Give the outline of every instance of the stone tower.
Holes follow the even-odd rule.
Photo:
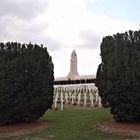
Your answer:
[[[71,55],[70,66],[70,71],[67,77],[72,80],[73,80],[77,77],[76,76],[80,75],[78,74],[77,65],[77,55],[74,49]]]

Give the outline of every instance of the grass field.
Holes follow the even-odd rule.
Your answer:
[[[49,111],[41,118],[46,121],[49,122],[50,127],[45,129],[38,132],[34,132],[30,134],[26,135],[18,136],[19,137],[14,137],[0,138],[0,140],[117,140],[128,139],[129,137],[115,135],[111,134],[107,134],[98,130],[97,126],[97,122],[98,123],[111,118],[112,117],[107,109],[102,109],[104,108],[92,110],[80,109],[68,108],[62,111]]]

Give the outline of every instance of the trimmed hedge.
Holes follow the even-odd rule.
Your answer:
[[[52,60],[48,52],[47,53],[47,48],[44,48],[41,44],[41,46],[34,44],[36,45],[30,44],[32,43],[26,44],[22,44],[15,42],[8,42],[6,43],[0,43],[0,123],[7,123],[24,122],[28,122],[33,121],[38,119],[44,114],[47,109],[51,108],[51,107],[53,103],[53,83],[54,79],[53,72],[53,65]]]
[[[136,121],[140,120],[140,31],[128,31],[130,32],[120,33],[112,36],[108,36],[104,37],[102,42],[101,45],[101,51],[102,63],[99,65],[97,73],[96,84],[99,90],[99,94],[102,98],[102,102],[104,107],[109,107],[111,108],[111,112],[116,120],[119,121]]]

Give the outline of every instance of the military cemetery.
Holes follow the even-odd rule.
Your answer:
[[[139,16],[140,10],[140,0],[45,0],[0,0],[0,92],[0,140],[140,140],[140,20]]]
[[[95,85],[95,83],[82,83],[80,84],[74,84],[58,85],[54,85],[54,107],[55,109],[58,108],[58,104],[60,106],[61,110],[65,107],[65,105],[79,106],[88,107],[101,107],[101,98],[98,93],[98,89]],[[75,50],[74,49],[71,55],[70,64],[70,71],[67,77],[56,77],[56,79],[55,79],[57,82],[58,83],[65,80],[65,81],[72,80],[74,81],[79,80],[83,80],[86,82],[86,80],[95,79],[95,76],[93,75],[86,75],[82,76],[78,74],[78,64],[77,55]]]

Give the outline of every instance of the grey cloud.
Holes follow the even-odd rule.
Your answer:
[[[61,49],[63,45],[60,41],[56,39],[51,36],[46,35],[46,34],[44,31],[48,29],[49,24],[47,20],[48,19],[36,18],[37,17],[44,13],[47,8],[48,4],[47,6],[49,0],[0,0],[0,19],[1,17],[0,25],[0,29],[1,33],[0,34],[0,42],[3,41],[3,42],[10,41],[17,41],[22,43],[26,43],[30,42],[40,44],[42,44],[48,48],[49,50],[54,51]]]
[[[54,39],[56,38],[51,37],[47,36],[49,37],[46,37],[45,42],[47,43],[45,43],[51,52],[52,51],[57,51],[61,49],[64,45],[61,41]]]
[[[9,24],[10,24],[11,18],[5,18],[5,17],[2,17],[0,22],[0,31],[1,33],[0,33],[0,41],[4,41],[5,40],[7,40],[11,36],[9,30],[8,30]],[[6,39],[7,38],[7,39]]]
[[[53,35],[50,36],[46,34],[49,24],[46,16],[46,19],[39,18],[35,18],[43,14],[43,12],[46,12],[49,0],[0,0],[0,19],[1,17],[0,26],[1,33],[0,36],[0,41],[18,41],[28,43],[29,41],[35,43],[42,44],[45,46],[47,46],[50,51],[55,51],[60,50],[64,47],[66,47],[66,44],[64,44],[59,40],[53,37]],[[97,48],[99,43],[101,39],[100,36],[89,30],[84,30],[79,33],[79,34],[82,39],[84,42],[74,47],[85,49],[88,48],[92,49]],[[41,20],[41,22],[39,21],[37,20]]]
[[[26,19],[30,19],[44,11],[46,9],[48,0],[0,0],[0,17],[11,15],[13,15],[19,18]]]
[[[47,36],[43,34],[39,33],[41,34],[38,36],[33,36],[35,35],[29,36],[31,37],[27,36],[26,37],[25,39],[25,34],[23,38],[21,36],[20,39],[21,41],[20,42],[24,40],[28,40],[26,39],[30,38],[29,42],[40,44],[43,44],[43,46],[48,48],[49,51],[58,51],[59,50],[60,51],[64,45],[62,42],[56,39],[51,36]],[[31,33],[29,34],[31,35]]]
[[[22,43],[26,43],[30,42],[39,44],[43,44],[45,46],[51,51],[56,51],[61,49],[64,45],[62,42],[56,39],[51,36],[47,35],[46,34],[44,31],[45,30],[48,28],[49,24],[48,25],[47,21],[42,23],[38,22],[34,22],[34,20],[33,20],[29,22],[22,20],[24,21],[21,21],[17,18],[8,17],[5,17],[1,18],[0,26],[1,30],[0,38],[0,42],[3,41],[17,41]]]
[[[93,31],[87,30],[82,31],[80,32],[80,36],[84,41],[84,43],[77,46],[77,47],[82,48],[88,49],[86,48],[93,49],[97,49],[95,48],[99,47],[99,45],[101,42],[102,37],[97,34]]]
[[[12,16],[7,16],[9,17],[5,16],[7,17],[3,17],[1,18],[0,27],[1,31],[0,38],[1,40],[5,39],[4,40],[14,39],[16,40],[20,38],[21,39],[25,37],[25,38],[30,36],[31,38],[34,33],[35,36],[38,32],[39,34],[39,26],[38,28],[34,28],[33,30],[33,27],[37,24],[33,24],[31,21],[30,23],[26,22],[23,20],[21,20],[17,18],[12,18]],[[42,31],[41,29],[40,33]]]

